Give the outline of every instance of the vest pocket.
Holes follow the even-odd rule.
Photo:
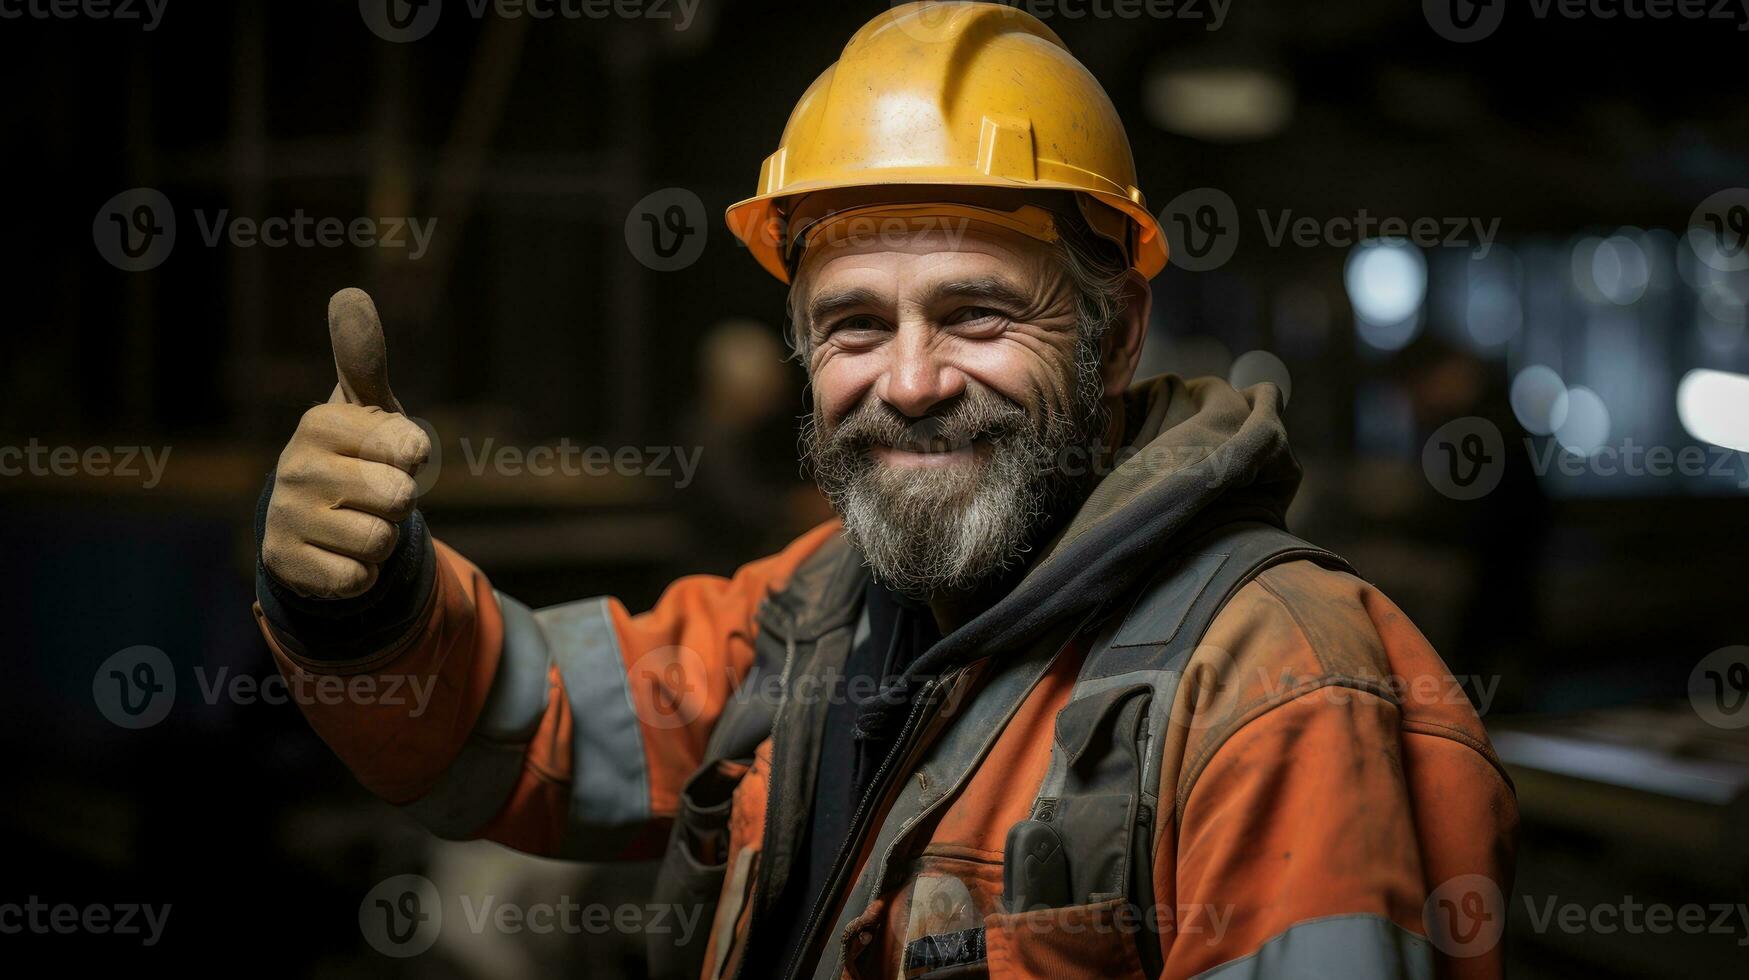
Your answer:
[[[711,923],[725,883],[730,846],[729,828],[734,792],[750,769],[750,761],[724,760],[700,769],[682,786],[676,822],[657,879],[653,903],[677,909],[702,910],[697,921]],[[683,944],[678,933],[650,934],[646,939],[651,977],[696,979],[701,973],[710,937],[709,931],[695,931]]]
[[[991,980],[1080,976],[1141,980],[1147,977],[1138,953],[1137,936],[1144,927],[1133,905],[1122,897],[1094,903],[986,916],[984,921],[988,971]]]

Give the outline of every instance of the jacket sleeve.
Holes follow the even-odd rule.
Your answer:
[[[1499,977],[1516,816],[1513,794],[1468,701],[1418,633],[1386,599],[1352,578],[1312,580],[1303,568],[1266,577],[1234,601],[1241,608],[1209,635],[1232,652],[1230,665],[1272,664],[1266,678],[1234,672],[1216,722],[1191,743],[1176,805],[1179,823],[1156,850],[1156,895],[1173,896],[1163,936],[1166,977],[1245,978],[1327,976],[1355,978]],[[1342,589],[1349,594],[1320,596],[1312,615],[1300,615],[1308,591]],[[1381,674],[1359,665],[1375,660],[1389,665]],[[1373,647],[1380,657],[1355,655],[1360,647]]]
[[[327,636],[306,609],[287,609],[286,598],[259,584],[255,616],[289,689],[315,730],[368,789],[408,811],[438,835],[455,839],[488,838],[531,853],[589,860],[639,860],[656,855],[677,805],[679,787],[701,761],[704,745],[718,715],[751,664],[756,606],[838,529],[832,522],[807,533],[778,554],[744,566],[731,577],[693,576],[675,581],[649,611],[633,615],[616,598],[593,598],[535,611],[494,590],[481,570],[438,540],[429,541],[430,583],[408,630],[376,649],[362,652],[305,640],[300,630]]]

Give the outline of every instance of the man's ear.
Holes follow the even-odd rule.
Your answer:
[[[1150,285],[1145,277],[1131,269],[1123,287],[1124,303],[1123,311],[1101,340],[1101,371],[1104,397],[1117,398],[1129,387],[1138,364],[1150,317],[1152,297]]]

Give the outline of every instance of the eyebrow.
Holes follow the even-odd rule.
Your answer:
[[[831,315],[854,308],[876,307],[885,303],[886,297],[871,289],[858,287],[824,294],[813,299],[808,306],[808,321],[810,328]]]
[[[945,298],[978,299],[1008,305],[1014,312],[1025,311],[1030,305],[1029,297],[1016,285],[1000,277],[989,276],[943,282],[930,287],[925,298],[932,305]]]

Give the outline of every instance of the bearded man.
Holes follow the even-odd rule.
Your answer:
[[[283,672],[406,679],[435,691],[422,711],[360,697],[304,704],[310,722],[369,788],[448,838],[488,838],[531,853],[593,861],[662,858],[655,903],[699,930],[648,929],[654,976],[1412,977],[1496,975],[1516,816],[1511,788],[1475,713],[1404,613],[1334,556],[1281,530],[1298,479],[1271,384],[1241,392],[1214,378],[1133,380],[1166,243],[1138,188],[1123,126],[1099,85],[1039,20],[1001,4],[919,4],[878,15],[802,97],[753,197],[729,209],[729,225],[765,269],[790,285],[791,340],[811,382],[806,462],[840,517],[727,578],[684,577],[641,614],[605,597],[534,611],[493,590],[481,570],[431,536],[416,508],[416,474],[431,445],[388,390],[381,325],[363,293],[342,290],[329,307],[340,386],[301,421],[263,498],[257,617]]]

